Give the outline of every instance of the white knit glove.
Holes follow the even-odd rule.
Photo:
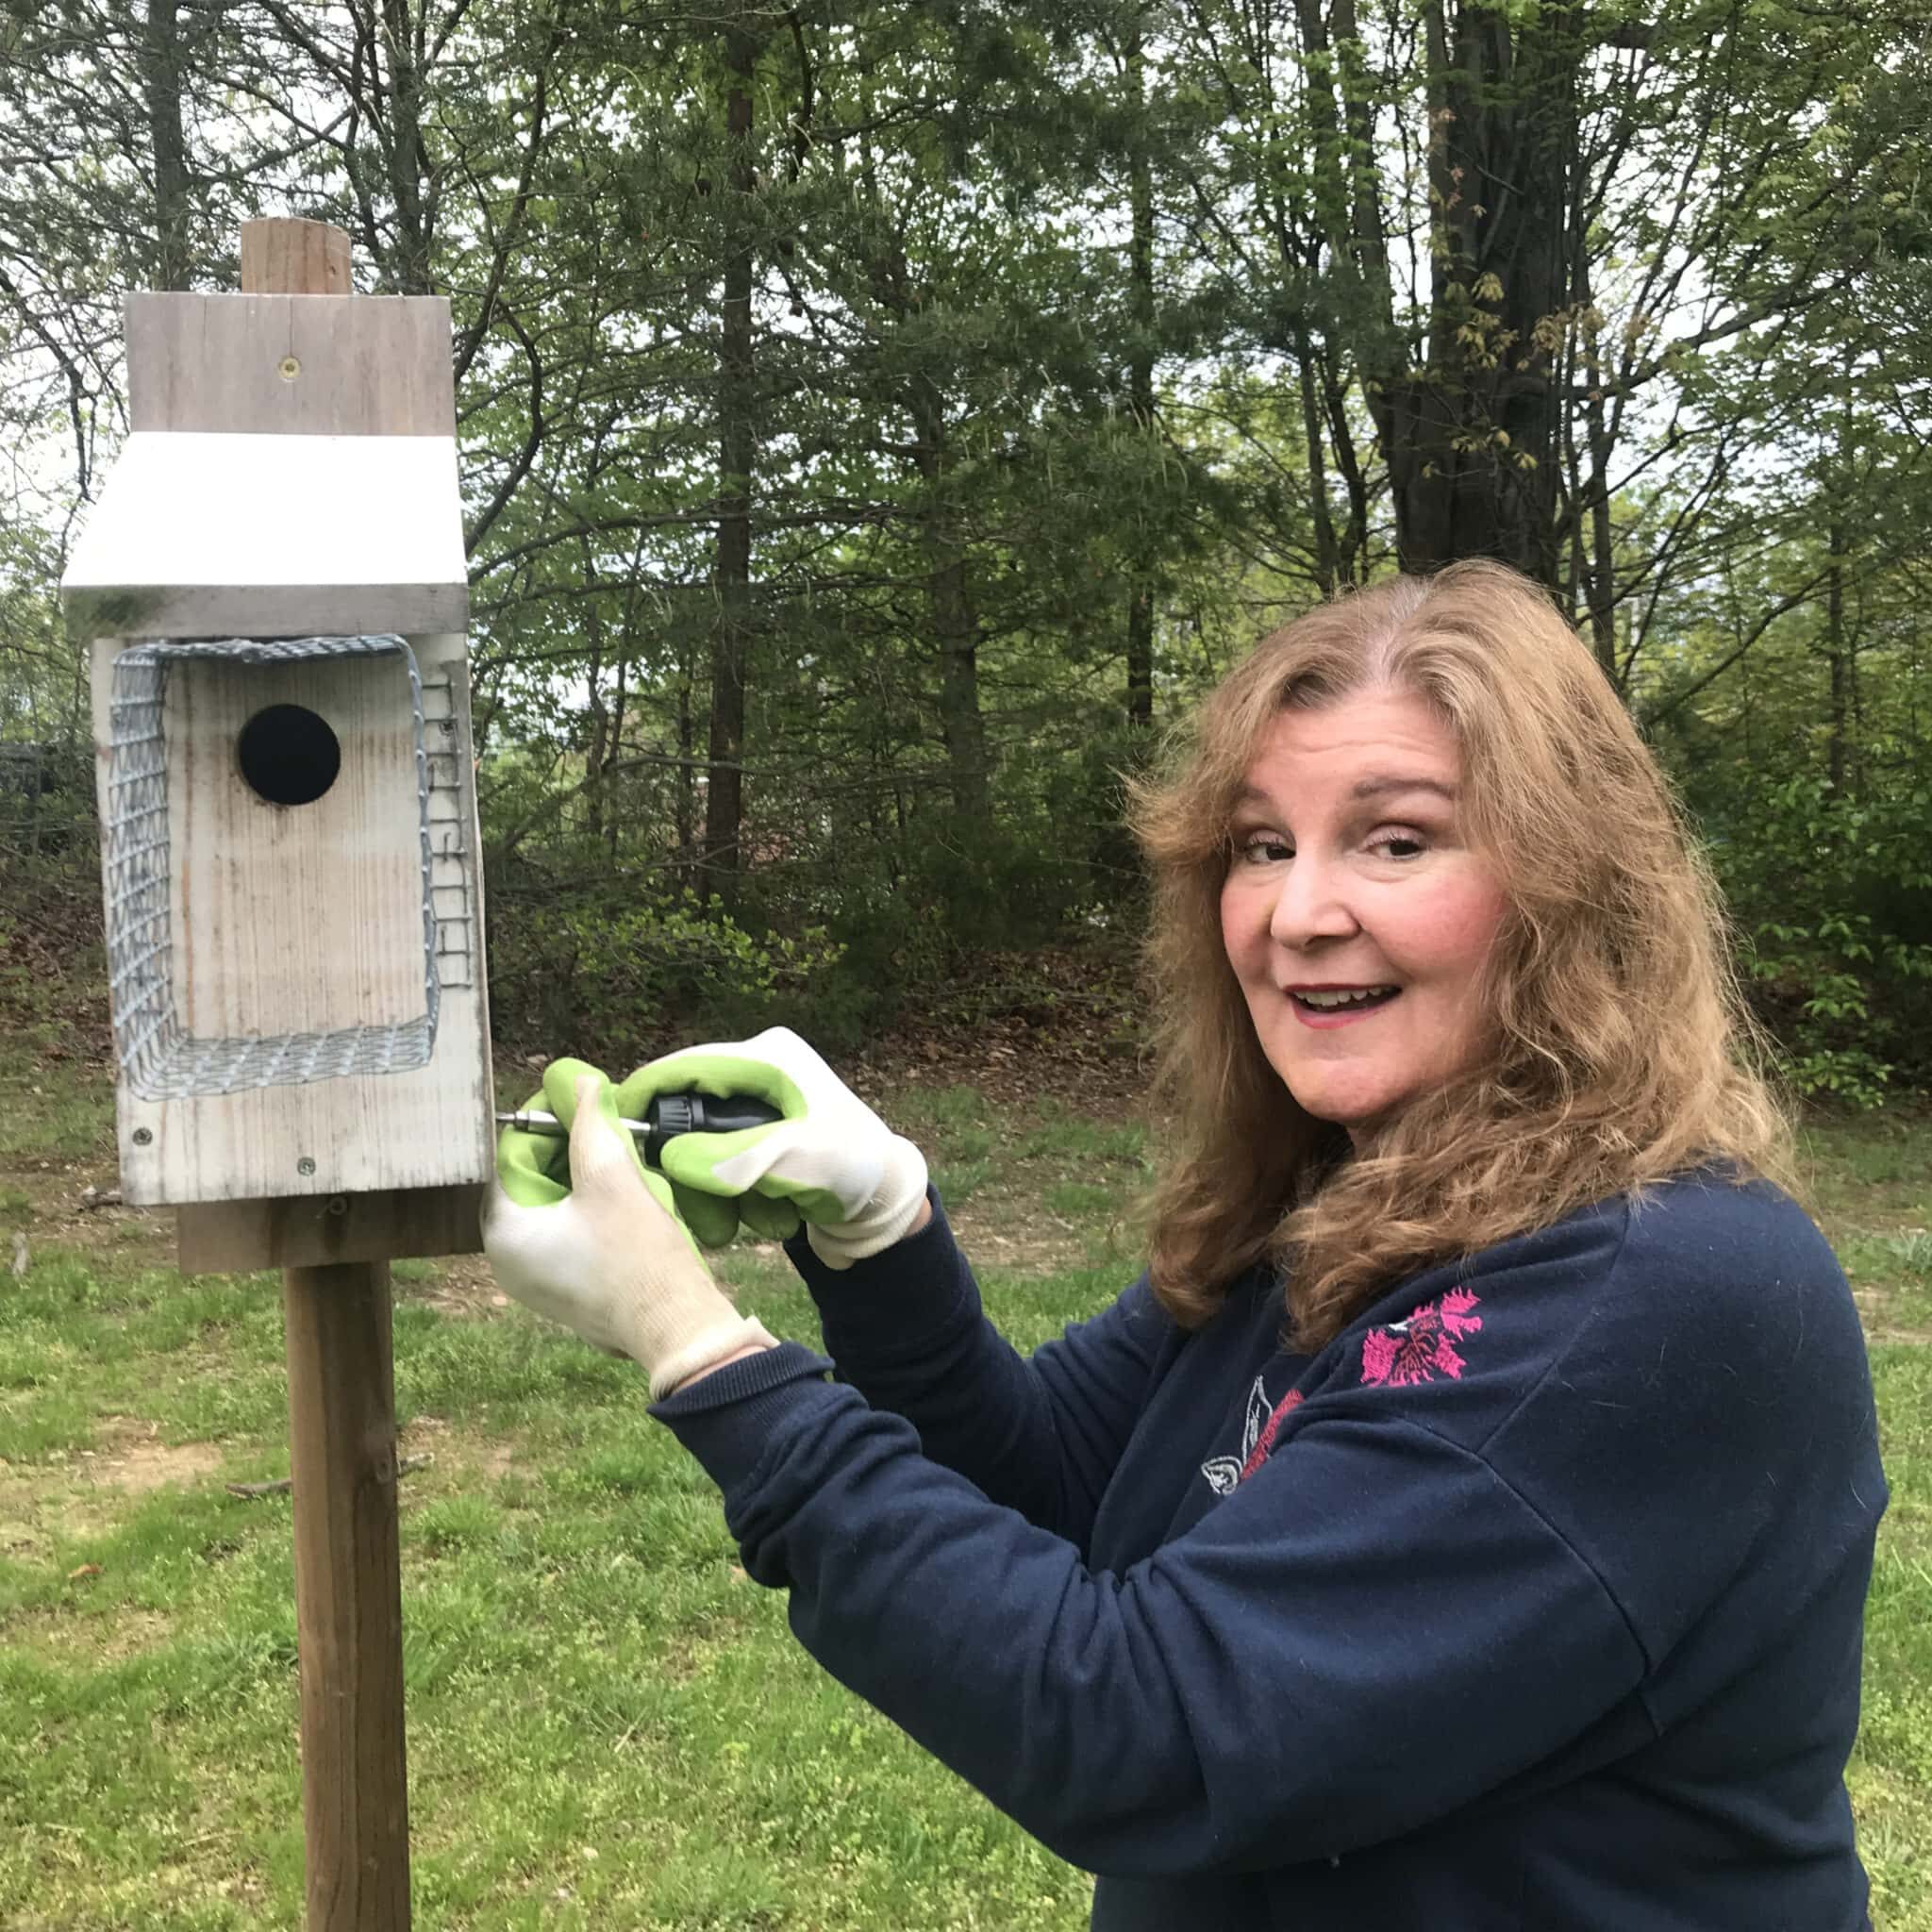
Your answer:
[[[623,1105],[637,1118],[659,1093],[695,1091],[714,1097],[752,1097],[773,1106],[782,1118],[770,1124],[724,1134],[692,1133],[666,1141],[660,1157],[664,1171],[683,1191],[734,1200],[743,1224],[768,1238],[783,1238],[804,1222],[810,1246],[828,1266],[841,1270],[896,1242],[920,1220],[928,1178],[924,1158],[910,1141],[895,1134],[841,1082],[814,1049],[791,1030],[774,1026],[745,1041],[715,1043],[684,1050],[650,1063],[628,1077],[618,1090]]]
[[[775,1345],[761,1324],[740,1315],[713,1281],[689,1232],[676,1217],[669,1183],[643,1169],[629,1135],[619,1128],[617,1095],[604,1074],[580,1062],[561,1059],[546,1069],[541,1104],[572,1126],[568,1142],[507,1129],[498,1145],[498,1177],[485,1201],[484,1251],[504,1291],[601,1348],[632,1357],[646,1370],[654,1401],[699,1372],[750,1347]]]

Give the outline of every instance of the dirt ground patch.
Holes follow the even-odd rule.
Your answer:
[[[111,1158],[107,1160],[14,1159],[0,1163],[0,1182],[11,1183],[32,1205],[22,1229],[30,1254],[55,1248],[89,1259],[111,1256],[118,1265],[150,1268],[174,1266],[175,1256],[175,1216],[170,1209],[131,1208],[100,1198],[120,1189],[119,1169]]]
[[[117,1415],[101,1418],[96,1449],[78,1452],[73,1467],[83,1480],[140,1495],[171,1484],[189,1484],[211,1475],[221,1463],[226,1449],[219,1442],[165,1443],[159,1441],[158,1424]]]
[[[48,1485],[45,1471],[36,1468],[22,1468],[0,1459],[0,1557],[29,1557],[43,1554],[48,1541],[39,1521]]]
[[[218,1442],[165,1443],[159,1440],[158,1424],[117,1414],[100,1419],[95,1446],[60,1455],[46,1463],[14,1464],[0,1459],[0,1554],[31,1560],[47,1557],[58,1540],[76,1541],[97,1534],[115,1520],[125,1498],[139,1497],[170,1485],[191,1485],[206,1479],[219,1467],[226,1450]]]
[[[398,1450],[401,1457],[428,1456],[440,1476],[467,1488],[493,1482],[528,1466],[533,1459],[515,1437],[481,1435],[454,1427],[444,1419],[432,1415],[418,1415],[406,1420],[398,1429]]]
[[[1853,1285],[1852,1292],[1869,1345],[1898,1343],[1932,1346],[1932,1326],[1919,1317],[1911,1299],[1896,1290]]]
[[[443,1257],[429,1264],[429,1272],[417,1275],[414,1271],[394,1280],[395,1298],[426,1304],[443,1314],[458,1318],[491,1319],[511,1307],[509,1298],[499,1291],[482,1255]]]
[[[894,1089],[908,1085],[968,1085],[1000,1107],[1028,1107],[1049,1098],[1091,1118],[1126,1118],[1144,1106],[1152,1062],[1136,1047],[1095,1037],[1070,1026],[1054,1033],[1022,1017],[1002,1016],[971,1032],[908,1025],[851,1056],[834,1056],[838,1071],[854,1090],[874,1106],[888,1105]]]
[[[8,1618],[3,1625],[6,1642],[34,1649],[64,1665],[99,1669],[159,1648],[174,1634],[174,1621],[158,1611],[121,1606],[105,1612],[67,1607],[19,1612]]]
[[[961,1249],[977,1267],[1020,1274],[1053,1274],[1084,1264],[1091,1244],[1073,1223],[1051,1213],[1036,1200],[1004,1191],[988,1191],[957,1208],[947,1208],[947,1217]]]

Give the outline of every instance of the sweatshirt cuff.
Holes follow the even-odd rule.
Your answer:
[[[833,1365],[824,1357],[795,1342],[783,1342],[724,1365],[684,1389],[651,1405],[647,1413],[671,1428],[682,1445],[696,1457],[724,1493],[753,1474],[783,1418],[811,1401],[808,1389],[823,1389]]]
[[[881,1294],[890,1294],[903,1311],[908,1302],[929,1302],[938,1315],[960,1303],[960,1276],[967,1270],[938,1190],[927,1181],[924,1200],[934,1212],[922,1229],[845,1267],[828,1267],[801,1228],[783,1246],[822,1313],[877,1307]]]
[[[886,1367],[927,1355],[936,1339],[981,1319],[978,1290],[933,1185],[924,1191],[934,1215],[919,1232],[847,1267],[826,1267],[800,1232],[784,1246],[819,1311],[821,1332],[841,1371]]]

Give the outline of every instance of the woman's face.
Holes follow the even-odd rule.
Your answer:
[[[1421,698],[1384,688],[1345,697],[1321,709],[1283,711],[1252,765],[1232,822],[1233,854],[1221,899],[1223,939],[1267,1059],[1306,1111],[1346,1127],[1357,1145],[1411,1100],[1458,1072],[1475,1052],[1483,1030],[1475,986],[1507,907],[1496,879],[1457,831],[1461,761],[1453,732]]]

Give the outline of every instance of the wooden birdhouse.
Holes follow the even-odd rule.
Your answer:
[[[473,1186],[490,1174],[493,1133],[466,647],[467,598],[446,301],[342,294],[139,294],[126,307],[131,430],[87,523],[62,586],[70,625],[91,641],[121,1165],[125,1198],[140,1205],[300,1201],[346,1214],[350,1195]],[[243,1260],[314,1260],[319,1255],[261,1252]]]

